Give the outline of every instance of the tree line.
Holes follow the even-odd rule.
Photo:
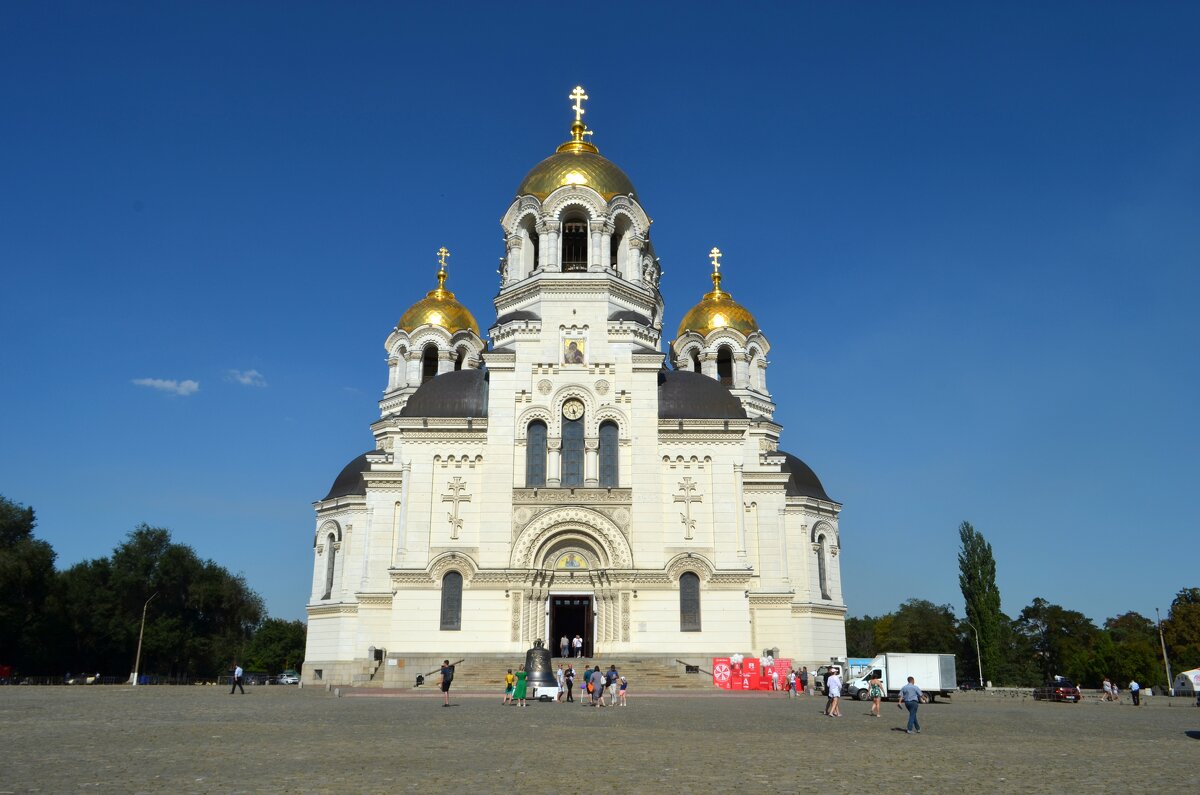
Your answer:
[[[139,672],[180,680],[212,678],[227,673],[236,658],[247,671],[279,672],[286,667],[298,668],[303,660],[306,629],[302,622],[267,618],[262,598],[248,586],[243,576],[233,574],[211,560],[202,560],[190,547],[172,542],[169,530],[140,524],[108,556],[82,562],[60,571],[55,568],[56,554],[49,542],[34,537],[35,511],[0,496],[0,666],[10,667],[17,676],[55,676],[71,672],[100,672],[107,676],[125,677],[133,670],[144,613],[145,617]]]
[[[968,521],[960,524],[960,587],[964,599],[966,616],[958,619],[950,605],[937,605],[922,599],[910,599],[885,616],[848,618],[846,624],[848,654],[852,657],[871,657],[881,652],[957,653],[959,679],[976,680],[981,667],[984,680],[999,686],[1035,686],[1059,674],[1086,687],[1098,687],[1106,676],[1124,685],[1132,680],[1164,690],[1167,685],[1162,654],[1164,645],[1174,673],[1200,666],[1200,588],[1183,588],[1178,592],[1162,625],[1162,637],[1155,622],[1133,611],[1109,618],[1099,627],[1080,612],[1036,598],[1014,618],[1001,612],[992,547]]]

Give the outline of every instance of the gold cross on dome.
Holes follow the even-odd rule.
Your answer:
[[[576,116],[576,122],[580,122],[581,118],[585,111],[582,105],[582,101],[589,99],[581,86],[576,86],[568,98],[574,100],[573,110]]]
[[[446,258],[450,256],[450,252],[443,246],[438,249],[437,254],[439,261],[440,266],[444,269],[446,265]]]
[[[708,255],[712,261],[714,273],[719,272],[720,263],[719,260],[723,256],[721,251],[717,247],[713,247]]]

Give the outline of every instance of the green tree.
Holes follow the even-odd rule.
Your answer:
[[[1177,670],[1186,670],[1200,665],[1200,588],[1184,588],[1179,591],[1172,603],[1167,620],[1163,624],[1163,635],[1173,667]]]
[[[980,663],[985,678],[996,678],[1003,651],[1000,642],[1002,618],[1000,593],[996,584],[996,566],[991,546],[979,532],[967,521],[960,523],[959,532],[961,546],[959,555],[960,587],[965,605],[966,619],[975,629],[970,632],[972,639],[977,632]],[[970,656],[975,657],[975,644],[969,644]]]
[[[1165,676],[1159,662],[1159,647],[1156,629],[1152,621],[1136,612],[1128,612],[1105,621],[1104,634],[1112,641],[1114,654],[1107,670],[1124,684],[1134,679],[1146,686],[1162,680]]]
[[[959,640],[956,620],[950,605],[935,605],[927,600],[911,599],[904,602],[895,613],[880,618],[876,623],[875,639],[877,652],[952,653],[958,648]]]
[[[50,627],[46,606],[55,578],[55,552],[49,543],[34,538],[33,532],[36,522],[34,511],[0,496],[0,664],[14,665],[17,670],[27,672],[43,670],[54,662],[54,651],[44,641]]]
[[[300,621],[287,621],[279,619],[267,619],[255,632],[243,656],[246,662],[243,666],[250,670],[278,673],[290,668],[298,670],[303,663],[306,639],[306,625]]]
[[[847,647],[847,656],[852,657],[872,657],[876,655],[875,636],[875,630],[876,620],[867,615],[860,618],[847,618],[845,624]]]
[[[1095,663],[1091,658],[1100,633],[1091,621],[1082,614],[1048,602],[1037,597],[1022,612],[1015,624],[1015,629],[1028,642],[1028,651],[1032,654],[1034,666],[1042,679],[1048,679],[1055,675],[1064,675],[1073,680],[1095,686]]]
[[[261,598],[250,589],[242,576],[234,575],[212,561],[201,560],[189,546],[172,543],[168,530],[141,525],[114,549],[111,558],[82,563],[63,573],[57,589],[57,610],[63,627],[70,632],[70,669],[125,674],[133,669],[143,605],[157,593],[147,612],[142,650],[141,672],[174,676],[209,677],[224,671],[235,657],[239,657],[265,614]]]

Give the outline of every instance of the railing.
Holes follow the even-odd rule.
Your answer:
[[[702,673],[708,676],[713,676],[712,671],[705,670],[699,665],[694,665],[683,660],[675,659],[675,663],[685,666],[685,673]]]

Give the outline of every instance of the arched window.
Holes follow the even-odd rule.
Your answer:
[[[584,434],[583,419],[570,420],[563,417],[561,468],[561,485],[565,487],[578,487],[583,485],[584,475]]]
[[[450,571],[445,574],[442,581],[440,630],[456,631],[461,629],[462,597],[463,578],[460,572]]]
[[[684,572],[680,577],[679,583],[680,593],[680,632],[701,632],[700,583],[698,575],[692,572]]]
[[[562,272],[586,272],[588,268],[588,224],[586,220],[578,218],[564,221],[562,227]]]
[[[438,351],[436,345],[429,343],[424,348],[422,354],[422,371],[421,382],[424,383],[437,376],[438,366]]]
[[[717,357],[717,368],[718,380],[724,385],[729,386],[733,386],[733,369],[732,350],[727,346],[722,346],[718,348]]]
[[[336,550],[336,537],[333,533],[327,537],[326,550],[326,563],[325,592],[321,599],[330,599],[334,582]]]
[[[693,372],[700,373],[702,370],[698,351],[693,349],[691,352],[690,357],[691,368]]]
[[[601,423],[599,429],[599,487],[619,487],[618,442],[618,427],[615,422],[608,421]]]
[[[832,598],[829,591],[826,566],[827,548],[826,537],[823,535],[818,538],[818,565],[819,585],[821,593],[821,598],[827,600]]]
[[[458,371],[463,369],[467,355],[467,349],[463,347],[458,349],[458,353],[455,360],[454,370]]]
[[[545,487],[546,483],[547,437],[547,425],[541,421],[535,421],[530,423],[527,429],[526,448],[526,471],[525,484],[527,488]]]

